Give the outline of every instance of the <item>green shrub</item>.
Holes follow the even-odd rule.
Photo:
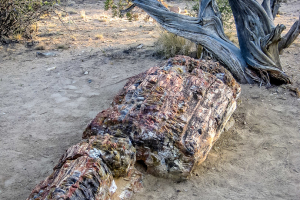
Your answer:
[[[60,3],[56,0],[47,0],[49,1],[41,0],[0,0],[0,40],[4,37],[11,37],[15,35],[20,34],[24,37],[30,38],[31,33],[32,31],[30,26],[38,20],[39,20],[41,16],[45,14],[50,12],[53,7],[54,3]]]
[[[128,0],[115,0],[117,1],[111,0],[106,0],[104,4],[105,6],[105,10],[107,10],[111,9],[113,13],[113,17],[119,16],[117,17],[123,17],[122,13],[120,12],[123,10],[127,7],[131,5],[130,1]],[[127,15],[126,13],[127,18],[131,18],[132,20],[131,14],[129,11]]]

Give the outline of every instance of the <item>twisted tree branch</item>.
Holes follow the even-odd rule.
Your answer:
[[[239,48],[234,45],[225,35],[220,17],[220,13],[215,9],[216,5],[214,0],[205,0],[201,5],[200,13],[202,13],[199,18],[186,16],[171,12],[159,2],[155,0],[133,0],[132,2],[146,12],[167,30],[177,35],[181,36],[201,45],[213,53],[216,58],[224,64],[225,64],[239,82],[246,83],[252,82],[251,78],[244,72],[247,65],[243,58]]]
[[[283,37],[282,38],[278,45],[279,52],[280,52],[284,49],[289,47],[296,39],[300,33],[300,17],[299,15],[299,20],[296,21],[291,28],[287,34]]]

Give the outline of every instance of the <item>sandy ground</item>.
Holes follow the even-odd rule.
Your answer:
[[[34,40],[40,43],[23,43],[0,46],[0,159],[0,199],[7,200],[26,199],[33,187],[51,173],[53,168],[66,149],[81,140],[82,133],[88,123],[98,112],[109,107],[113,97],[125,83],[127,78],[144,71],[162,61],[153,56],[154,43],[158,35],[158,27],[154,22],[134,21],[111,19],[109,13],[103,11],[103,3],[90,2],[76,3],[65,8],[73,14],[61,17],[65,25],[61,24],[58,18],[45,18],[40,24]],[[293,96],[291,92],[283,87],[266,88],[255,85],[242,85],[242,95],[237,110],[234,115],[235,123],[231,129],[223,133],[204,163],[196,168],[189,180],[180,183],[144,174],[144,189],[132,199],[296,199],[300,199],[300,100]],[[292,78],[295,86],[300,87],[300,38],[281,56],[284,69]],[[283,23],[289,28],[299,16],[300,1],[289,1],[281,7],[282,14],[277,18],[276,23]],[[37,56],[37,52],[51,53],[50,57]],[[184,8],[184,3],[179,4]]]

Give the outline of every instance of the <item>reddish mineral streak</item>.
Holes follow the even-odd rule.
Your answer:
[[[83,133],[83,138],[87,140],[69,148],[60,160],[53,173],[36,187],[29,196],[28,200],[55,199],[127,199],[142,187],[141,180],[142,176],[134,167],[136,160],[144,162],[147,167],[147,172],[155,175],[179,180],[186,179],[194,167],[205,160],[213,144],[219,137],[226,123],[236,108],[236,100],[240,93],[241,88],[226,69],[214,61],[199,61],[183,56],[177,56],[159,67],[154,67],[143,73],[129,79],[127,83],[113,101],[112,107],[98,114]],[[116,186],[113,178],[127,177],[128,185],[116,196]]]

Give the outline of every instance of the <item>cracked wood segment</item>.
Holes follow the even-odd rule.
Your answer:
[[[186,179],[195,165],[201,163],[206,157],[211,147],[223,130],[224,126],[235,109],[236,99],[240,93],[240,87],[227,70],[218,63],[211,61],[198,61],[182,55],[170,60],[160,67],[153,67],[146,72],[130,79],[123,89],[115,98],[112,107],[98,114],[85,131],[83,137],[87,138],[93,135],[99,135],[108,134],[116,136],[129,137],[136,149],[136,159],[144,161],[147,166],[147,171],[152,174],[159,176],[168,177],[176,179]]]
[[[141,179],[141,174],[134,172],[135,170],[133,166],[135,162],[135,149],[128,138],[120,138],[108,135],[92,136],[87,142],[82,142],[69,148],[63,156],[62,156],[53,173],[38,185],[35,188],[29,196],[28,200],[35,200],[50,199],[61,200],[65,199],[88,200],[93,199],[97,200],[110,199],[115,191],[116,187],[113,177],[127,176],[131,179],[130,184],[135,187],[136,190],[141,187],[140,183]],[[130,176],[134,174],[134,177]]]

